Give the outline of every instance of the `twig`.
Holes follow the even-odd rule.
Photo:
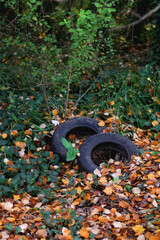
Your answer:
[[[146,14],[141,17],[137,20],[129,24],[121,26],[111,29],[111,31],[121,30],[126,28],[134,26],[145,20],[146,18],[150,17],[153,13],[157,12],[160,8],[160,2],[157,6]]]

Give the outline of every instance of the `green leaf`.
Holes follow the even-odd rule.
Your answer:
[[[13,229],[12,223],[7,223],[5,226],[6,229],[10,231],[14,230]]]
[[[77,154],[79,151],[71,145],[73,144],[71,143],[64,138],[61,138],[62,143],[67,150],[68,148],[66,159],[67,161],[71,161],[75,159]]]
[[[65,160],[70,161],[71,161],[75,159],[77,154],[79,151],[76,149],[72,147],[72,149],[69,149],[67,152],[67,159]]]
[[[68,148],[68,150],[73,147],[71,143],[64,138],[61,138],[62,143],[67,150]]]
[[[18,234],[22,232],[22,229],[20,227],[16,226],[15,228],[16,232],[16,234]]]
[[[132,187],[129,185],[125,185],[126,190],[129,192],[133,191],[132,190]]]

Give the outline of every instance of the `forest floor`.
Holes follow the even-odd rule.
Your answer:
[[[130,137],[138,148],[140,152],[139,156],[133,156],[129,162],[113,161],[108,161],[108,167],[94,173],[79,173],[76,162],[72,162],[61,163],[51,149],[51,138],[53,133],[56,128],[49,119],[49,114],[44,112],[46,123],[34,124],[33,119],[24,117],[18,118],[16,116],[14,107],[9,107],[5,101],[1,103],[2,120],[0,123],[1,130],[0,135],[1,138],[0,143],[1,147],[0,182],[1,193],[0,204],[0,238],[4,240],[54,239],[64,240],[97,239],[110,240],[114,239],[121,240],[133,239],[142,240],[160,240],[160,234],[160,133],[156,134],[148,129],[143,130],[126,123],[122,123],[113,113],[111,109],[101,114],[110,115],[105,119],[98,118],[100,125],[105,125],[109,131],[114,132],[117,127],[123,132],[126,137]],[[55,108],[52,111],[54,121],[64,122]],[[5,117],[7,112],[9,112],[8,119]],[[83,116],[84,112],[80,112],[79,116]],[[115,127],[115,118],[118,121]],[[158,123],[153,121],[153,125]]]

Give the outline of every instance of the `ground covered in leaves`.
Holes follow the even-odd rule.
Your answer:
[[[104,110],[101,114],[101,118],[98,118],[100,125],[105,125],[109,131],[123,133],[126,137],[130,137],[137,146],[140,152],[139,156],[133,156],[129,163],[110,160],[100,173],[98,170],[93,174],[89,173],[79,173],[76,162],[61,163],[56,155],[51,151],[51,138],[57,123],[60,123],[64,121],[55,108],[51,109],[51,115],[46,111],[43,116],[43,121],[37,125],[37,117],[38,119],[36,104],[39,105],[40,97],[34,104],[30,104],[31,100],[36,96],[32,96],[24,101],[24,97],[15,96],[17,97],[10,96],[10,104],[3,101],[0,108],[2,118],[0,124],[0,234],[0,239],[7,240],[7,239],[22,240],[37,239],[74,240],[86,239],[121,240],[129,239],[146,240],[160,240],[160,234],[160,133],[153,132],[148,129],[142,130],[126,123],[122,123],[114,113],[113,106],[108,110]],[[19,108],[21,100],[23,103],[23,109],[21,113]],[[159,124],[158,120],[152,122],[153,126]],[[157,120],[160,117],[159,113],[156,112]],[[80,112],[78,116],[83,116],[84,112]],[[15,109],[19,109],[17,116]],[[88,116],[94,117],[90,112]],[[19,99],[17,103],[15,98]]]

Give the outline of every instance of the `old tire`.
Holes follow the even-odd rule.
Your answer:
[[[130,160],[132,155],[137,155],[138,151],[137,148],[133,142],[129,139],[121,135],[113,133],[102,133],[90,137],[85,141],[82,144],[80,148],[80,155],[78,158],[79,171],[85,171],[89,173],[93,173],[96,169],[100,170],[100,163],[105,162],[107,163],[108,160],[112,158],[113,159],[119,157],[119,160],[125,161],[129,161]],[[103,153],[103,158],[99,155]],[[97,156],[95,155],[99,153],[100,154],[96,157]]]
[[[66,157],[67,151],[65,147],[63,145],[61,141],[61,138],[68,138],[70,134],[74,134],[87,135],[92,135],[103,132],[103,129],[105,129],[105,127],[101,127],[97,124],[100,123],[96,120],[88,117],[76,117],[71,119],[70,119],[63,123],[59,125],[53,134],[52,141],[52,148],[54,153],[59,155],[61,161],[66,161]]]

